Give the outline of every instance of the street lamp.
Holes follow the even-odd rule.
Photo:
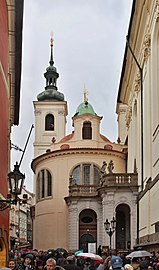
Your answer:
[[[8,174],[8,178],[9,186],[10,193],[8,194],[7,195],[7,199],[0,199],[0,211],[2,211],[10,207],[11,203],[12,204],[18,205],[17,204],[18,201],[24,203],[26,203],[28,198],[27,199],[27,194],[25,194],[23,195],[23,199],[21,199],[17,196],[21,194],[25,177],[25,175],[20,172],[18,163],[16,161],[16,165],[14,165],[14,170]]]
[[[14,170],[8,174],[8,179],[10,192],[11,193],[7,194],[7,199],[4,199],[3,196],[2,197],[0,193],[0,211],[2,211],[8,208],[13,204],[17,205],[17,202],[19,202],[19,204],[26,204],[28,199],[28,195],[26,194],[23,195],[23,199],[21,199],[17,196],[20,195],[22,193],[23,183],[24,183],[25,175],[21,173],[19,169],[23,159],[29,140],[32,131],[34,127],[34,125],[32,125],[25,144],[24,150],[20,149],[19,147],[13,144],[11,144],[12,149],[14,146],[14,149],[22,151],[22,155],[19,163],[19,165],[17,161],[16,164],[14,166]]]
[[[104,223],[104,227],[106,232],[109,236],[110,240],[109,250],[109,254],[111,257],[111,240],[112,236],[116,229],[116,221],[114,217],[113,218],[109,223],[108,219],[106,219],[106,221]]]
[[[19,171],[19,166],[17,162],[16,161],[16,165],[14,165],[14,171],[9,173],[8,176],[9,186],[10,190],[10,194],[15,196],[15,202],[17,202],[18,195],[20,195],[22,191],[23,184],[25,177],[26,176]]]

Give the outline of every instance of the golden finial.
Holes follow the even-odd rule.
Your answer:
[[[53,43],[54,41],[53,36],[53,32],[51,32],[51,36],[50,43],[51,47],[53,47]]]
[[[84,103],[87,104],[88,102],[88,91],[85,87],[85,84],[84,86],[84,92],[83,90],[84,96]]]

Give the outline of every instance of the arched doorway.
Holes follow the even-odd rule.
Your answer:
[[[79,249],[83,250],[84,252],[88,252],[88,244],[91,243],[97,243],[97,217],[96,212],[90,209],[86,209],[82,211],[79,216]]]
[[[116,209],[116,219],[117,223],[116,228],[116,249],[122,251],[131,249],[130,248],[131,243],[130,232],[130,207],[126,204],[120,204]]]
[[[2,268],[6,266],[7,252],[4,240],[2,239],[4,238],[0,238],[0,268]]]

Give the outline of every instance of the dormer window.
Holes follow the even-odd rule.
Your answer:
[[[45,118],[45,130],[48,131],[53,131],[54,129],[54,115],[50,114],[47,114]]]
[[[91,122],[85,122],[83,123],[82,134],[82,139],[92,139],[92,131]]]

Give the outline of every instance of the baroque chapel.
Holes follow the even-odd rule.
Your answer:
[[[136,199],[138,193],[137,172],[127,173],[127,146],[119,143],[111,142],[107,137],[100,133],[100,128],[102,117],[97,114],[89,101],[85,91],[83,103],[77,104],[77,108],[72,118],[72,134],[66,134],[67,101],[65,99],[64,94],[59,91],[57,85],[57,80],[59,75],[54,65],[53,52],[53,41],[51,38],[51,54],[49,64],[44,75],[46,82],[45,90],[38,94],[37,99],[34,103],[35,125],[34,158],[32,162],[32,167],[34,174],[34,191],[36,195],[35,208],[33,219],[33,247],[37,249],[45,249],[61,247],[70,251],[74,251],[80,249],[87,251],[90,243],[94,243],[97,248],[100,244],[108,250],[109,244],[109,236],[105,233],[104,223],[106,219],[110,220],[114,217],[117,223],[116,230],[112,238],[112,249],[121,250],[129,249],[135,246],[137,213]]]

